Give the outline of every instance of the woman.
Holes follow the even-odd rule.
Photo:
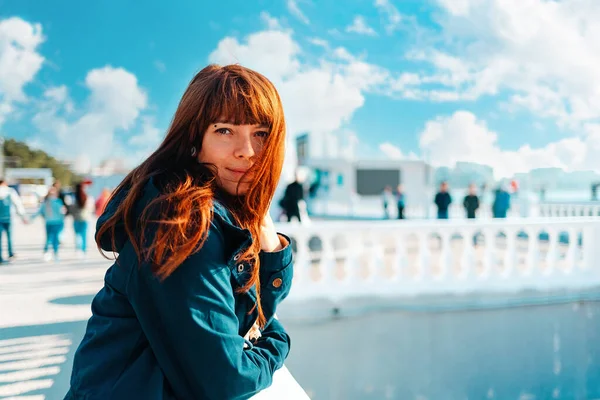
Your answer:
[[[87,239],[88,221],[90,220],[95,207],[93,198],[86,193],[85,186],[82,182],[75,185],[75,201],[70,207],[70,212],[73,217],[74,230],[75,234],[75,243],[77,254],[79,258],[84,258],[87,251]]]
[[[289,292],[292,276],[292,255],[288,237],[276,233],[268,212],[282,168],[284,152],[285,124],[280,98],[271,82],[258,73],[237,65],[221,67],[212,65],[205,68],[194,77],[183,95],[165,139],[151,156],[131,172],[119,186],[97,224],[96,241],[104,251],[119,253],[116,263],[106,272],[104,288],[94,298],[86,333],[75,355],[68,399],[245,399],[269,386],[274,372],[282,366],[290,348],[290,338],[274,315],[277,305]],[[250,340],[243,338],[256,322],[260,328],[261,338]]]
[[[41,215],[45,219],[46,236],[46,240],[44,248],[44,261],[52,261],[52,254],[48,251],[51,244],[53,248],[55,262],[60,258],[58,256],[60,243],[59,236],[64,227],[64,217],[66,212],[64,204],[60,198],[58,189],[55,186],[50,187],[47,195],[38,212],[31,217],[32,220]]]

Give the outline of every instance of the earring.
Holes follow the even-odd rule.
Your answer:
[[[195,146],[191,148],[191,155],[192,157],[196,156],[196,151],[197,153]]]

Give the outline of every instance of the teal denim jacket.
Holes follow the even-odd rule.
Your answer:
[[[104,286],[92,301],[92,314],[84,337],[75,354],[70,389],[65,399],[128,399],[216,399],[246,399],[271,385],[273,372],[282,367],[290,349],[290,338],[278,320],[273,318],[278,303],[286,297],[290,290],[293,272],[291,246],[274,253],[260,252],[261,297],[264,311],[268,321],[261,338],[250,345],[243,337],[256,321],[257,312],[249,313],[255,304],[256,292],[237,293],[249,277],[249,266],[238,262],[239,254],[252,243],[250,232],[233,225],[230,212],[215,202],[214,216],[206,242],[201,249],[190,257],[162,282],[153,275],[148,265],[140,265],[122,226],[116,228],[114,249],[110,237],[103,237],[101,243],[103,250],[119,252],[118,259],[106,273]],[[136,208],[138,213],[160,192],[150,180]],[[114,212],[125,193],[118,193],[97,222],[100,227]]]

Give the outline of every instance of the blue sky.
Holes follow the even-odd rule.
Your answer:
[[[212,2],[119,1],[85,2],[66,0],[59,3],[24,0],[0,0],[0,131],[5,136],[25,140],[62,158],[77,159],[84,166],[115,156],[135,163],[155,147],[167,128],[181,94],[196,71],[210,62],[238,62],[262,72],[275,83],[283,97],[290,135],[308,131],[325,141],[338,155],[362,157],[422,158],[438,165],[453,165],[457,160],[491,164],[501,176],[540,167],[562,167],[566,169],[600,169],[594,153],[600,149],[600,50],[593,21],[600,19],[600,4],[594,0],[528,1],[470,0],[351,0],[344,2],[325,0],[230,1]]]

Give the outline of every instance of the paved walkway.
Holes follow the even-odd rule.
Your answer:
[[[13,244],[18,258],[12,263],[0,265],[0,399],[25,399],[29,400],[62,399],[67,390],[73,354],[84,332],[86,321],[91,314],[89,303],[102,284],[103,276],[111,261],[103,259],[96,250],[91,226],[88,243],[90,256],[88,260],[80,260],[76,257],[71,221],[67,220],[60,256],[61,262],[43,262],[42,255],[45,233],[42,220],[38,220],[27,226],[15,221],[13,229]]]

